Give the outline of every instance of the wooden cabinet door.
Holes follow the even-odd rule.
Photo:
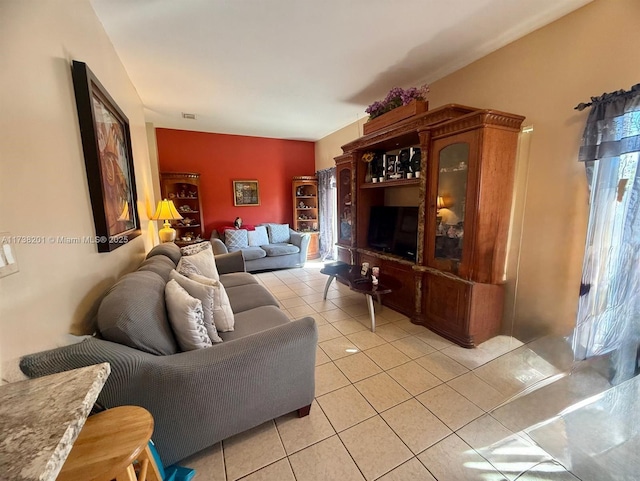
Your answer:
[[[392,308],[410,317],[414,316],[415,310],[415,277],[412,267],[407,265],[385,260],[382,264],[381,268],[380,281],[390,286],[394,291],[384,297],[384,303],[389,305]]]
[[[338,244],[347,247],[352,247],[355,234],[355,219],[356,215],[355,208],[355,193],[353,188],[354,180],[354,173],[350,161],[342,162],[336,164],[337,211],[337,232]]]
[[[426,213],[425,249],[424,254],[428,266],[460,276],[467,279],[474,245],[474,229],[477,201],[477,191],[479,143],[479,132],[477,129],[434,140],[432,144],[429,186],[427,195],[428,206]]]
[[[425,277],[424,306],[424,311],[428,321],[428,327],[450,339],[454,339],[462,345],[469,345],[468,324],[468,307],[470,295],[470,284],[440,275],[427,273]]]

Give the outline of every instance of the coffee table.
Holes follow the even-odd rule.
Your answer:
[[[363,278],[361,275],[361,267],[357,265],[351,265],[343,263],[334,263],[336,264],[326,266],[319,271],[321,273],[329,276],[325,285],[324,294],[323,298],[326,299],[329,288],[334,279],[343,284],[349,287],[352,291],[364,294],[366,298],[371,324],[371,332],[375,332],[375,312],[373,302],[374,295],[381,307],[381,295],[391,293],[391,288],[379,282],[376,286],[372,284],[370,275]]]

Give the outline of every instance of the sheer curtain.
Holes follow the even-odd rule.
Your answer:
[[[322,260],[332,260],[336,259],[335,244],[337,240],[335,235],[336,223],[336,196],[335,167],[317,171],[318,185],[318,195],[320,210],[320,217],[319,221],[320,233],[320,252]]]
[[[628,91],[619,91],[592,99],[591,109],[584,132],[579,160],[585,163],[590,192],[590,208],[577,321],[572,341],[575,359],[579,360],[611,352],[612,383],[617,384],[637,374],[640,342],[640,170],[638,166],[640,155],[640,83]],[[576,108],[580,110],[588,105],[581,104]]]

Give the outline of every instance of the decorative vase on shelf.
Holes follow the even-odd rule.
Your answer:
[[[371,163],[368,163],[367,165],[367,169],[365,177],[365,183],[371,183],[372,181]]]

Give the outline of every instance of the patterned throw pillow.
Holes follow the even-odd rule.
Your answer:
[[[250,247],[257,247],[269,244],[269,240],[266,226],[257,226],[254,231],[248,231],[248,242]]]
[[[170,280],[165,287],[165,294],[166,304],[170,322],[179,345],[182,351],[187,351],[204,348],[212,346],[212,342],[204,324],[204,315],[201,301],[191,296],[174,280]]]
[[[229,248],[244,248],[249,246],[247,230],[245,229],[240,229],[236,230],[226,229],[225,232],[225,245]]]
[[[288,243],[290,240],[289,224],[268,224],[269,232],[269,237],[270,243]]]
[[[212,249],[212,246],[209,240],[186,246],[180,248],[181,254],[184,256],[188,256],[196,254],[204,250],[208,249]]]
[[[176,270],[172,270],[169,275],[170,279],[176,281],[182,288],[186,290],[189,295],[200,300],[202,304],[204,325],[212,342],[216,343],[223,342],[218,334],[214,322],[213,312],[214,310],[214,288],[188,278],[180,274]]]
[[[176,267],[177,272],[187,277],[189,274],[195,274],[202,275],[199,269],[191,262],[186,257],[182,257],[178,263]]]
[[[176,269],[180,274],[187,276],[192,273],[203,275],[212,279],[219,280],[219,274],[216,265],[214,255],[212,249],[207,248],[195,254],[181,257]]]
[[[214,290],[213,313],[213,320],[218,332],[224,332],[233,331],[235,322],[234,314],[231,308],[230,301],[223,285],[218,281],[196,274],[192,274],[187,277],[192,280],[199,282],[207,286],[212,286]]]

